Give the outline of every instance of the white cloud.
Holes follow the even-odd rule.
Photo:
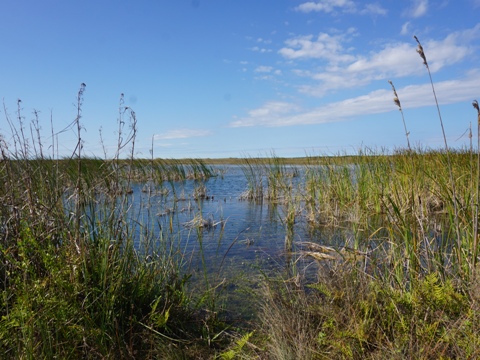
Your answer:
[[[251,50],[256,52],[265,53],[272,52],[272,50],[271,49],[263,48],[256,46],[255,46],[251,48]]]
[[[273,122],[279,121],[286,115],[299,110],[299,107],[296,105],[291,103],[276,101],[272,101],[266,103],[261,107],[248,112],[248,118],[242,119],[235,121],[230,124],[231,127],[258,126],[270,126],[269,124]]]
[[[405,35],[409,34],[410,30],[409,31],[411,23],[408,20],[407,22],[403,24],[400,32],[401,35]]]
[[[419,68],[417,64],[422,62],[417,61],[419,58],[413,43],[389,44],[383,49],[376,53],[372,53],[370,57],[360,59],[349,66],[350,70],[369,70],[381,74],[392,76],[404,76],[417,73]],[[442,40],[427,40],[423,45],[428,62],[431,70],[435,72],[446,66],[460,62],[473,52],[473,48],[469,43],[474,39],[480,37],[480,23],[473,28],[463,31],[455,32],[450,34]],[[365,59],[369,64],[364,63]]]
[[[364,8],[360,12],[360,14],[365,15],[365,14],[378,15],[386,15],[388,11],[384,8],[379,5],[380,4],[374,3],[369,3],[371,4],[366,4]]]
[[[274,75],[282,75],[282,71],[279,69],[275,69],[271,66],[259,66],[253,71],[256,73],[262,74],[261,76],[255,77],[255,79],[260,80],[270,80],[274,79]]]
[[[458,38],[458,34],[452,34],[442,41],[428,41],[424,47],[426,50],[426,55],[431,71],[435,72],[448,65],[456,63],[462,60],[473,51],[471,47],[465,45],[461,45],[461,39]]]
[[[409,75],[419,71],[422,67],[419,57],[415,50],[415,46],[411,44],[402,43],[404,44],[392,44],[375,53],[372,53],[368,56],[360,56],[345,69],[349,74],[368,74],[367,76],[372,79],[381,79],[387,76],[396,76],[394,77]]]
[[[326,59],[333,63],[340,62],[350,61],[354,59],[353,57],[345,52],[341,43],[344,39],[343,35],[333,36],[326,33],[320,33],[315,40],[313,35],[301,36],[286,40],[285,43],[287,46],[279,50],[279,53],[283,56],[289,59],[311,58]]]
[[[231,127],[237,127],[260,126],[271,127],[301,125],[337,122],[355,118],[361,116],[389,112],[397,109],[393,101],[393,95],[387,82],[384,89],[373,91],[365,95],[336,102],[308,111],[301,111],[295,104],[287,103],[277,103],[271,102],[258,109],[250,111],[247,117],[235,121],[230,124]],[[466,79],[439,82],[435,84],[435,89],[440,105],[462,102],[470,102],[473,94],[478,94],[480,90],[480,71],[473,71]],[[403,109],[430,106],[435,104],[430,83],[408,86],[397,90]]]
[[[322,11],[328,13],[332,12],[336,8],[351,9],[355,7],[354,1],[349,0],[323,0],[315,2],[307,2],[300,5],[295,8],[295,10],[306,13],[313,12],[320,12]]]
[[[377,3],[368,3],[358,12],[355,2],[351,0],[322,0],[314,2],[312,1],[303,3],[295,8],[295,10],[303,13],[318,12],[332,13],[337,9],[341,11],[351,13],[359,13],[362,15],[370,14],[373,15],[387,15],[387,10]]]
[[[421,74],[425,71],[421,60],[416,51],[415,41],[385,44],[382,48],[367,54],[354,54],[352,49],[345,50],[342,44],[345,36],[340,35],[332,36],[322,33],[314,40],[312,35],[294,38],[286,41],[287,46],[279,51],[281,55],[289,59],[308,59],[312,58],[326,60],[317,64],[321,69],[316,71],[302,69],[298,66],[293,73],[314,80],[315,84],[302,85],[298,87],[299,91],[314,96],[322,96],[329,91],[362,86],[377,80]],[[480,23],[474,28],[453,33],[441,40],[428,40],[423,44],[428,62],[432,72],[436,72],[445,67],[460,62],[470,55],[474,50],[470,43],[475,39],[480,37]]]
[[[259,38],[258,37],[256,41],[259,43],[270,44],[272,43],[272,41],[268,39]]]
[[[414,0],[413,3],[412,9],[410,11],[410,15],[415,18],[421,17],[425,15],[427,13],[428,9],[428,0]]]
[[[191,129],[177,129],[173,130],[170,130],[163,134],[158,134],[154,135],[154,140],[177,139],[182,139],[194,137],[202,137],[211,135],[211,132],[207,130]]]
[[[263,73],[269,73],[273,71],[273,67],[271,66],[259,66],[253,71]]]

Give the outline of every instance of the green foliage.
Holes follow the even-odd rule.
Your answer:
[[[252,328],[233,343],[226,338],[226,325],[216,316],[217,288],[211,285],[205,261],[202,257],[206,291],[195,295],[196,304],[186,286],[189,279],[182,249],[173,245],[171,221],[169,234],[156,235],[132,213],[131,186],[133,182],[147,183],[152,189],[188,179],[204,180],[216,173],[201,160],[165,160],[153,158],[149,160],[133,159],[136,128],[135,113],[120,102],[118,148],[112,161],[81,157],[81,107],[85,84],[81,85],[77,104],[78,115],[71,127],[78,135],[77,147],[71,158],[55,159],[55,138],[51,146],[53,156],[50,160],[43,153],[38,122],[32,124],[39,136],[26,139],[20,104],[16,125],[5,113],[13,144],[8,144],[0,138],[0,348],[5,357],[26,359],[49,358],[203,358],[268,357],[283,359],[300,358],[480,358],[480,315],[478,276],[478,211],[480,156],[475,163],[474,148],[454,150],[445,145],[445,150],[412,149],[407,136],[408,150],[397,150],[390,154],[362,148],[357,156],[311,157],[300,160],[305,166],[302,170],[286,167],[286,160],[273,156],[267,159],[249,158],[240,160],[248,185],[242,200],[269,201],[279,211],[286,230],[285,248],[298,276],[286,282],[267,277],[265,288],[260,292],[259,321],[252,325],[260,336],[254,340]],[[313,234],[328,230],[333,234],[340,228],[346,229],[345,248],[329,258],[330,265],[324,266],[321,255],[315,258],[320,265],[319,282],[304,288],[294,255],[296,248],[294,233],[298,224],[306,224]],[[141,252],[134,242],[134,234],[140,232],[144,242]],[[205,188],[197,187],[197,198],[205,196]],[[122,159],[125,149],[131,145],[130,158]],[[351,246],[353,261],[345,252]]]
[[[143,163],[117,159],[113,161],[83,158],[75,159],[52,160],[41,158],[30,159],[28,141],[16,135],[15,152],[11,153],[0,137],[0,266],[0,284],[2,291],[0,302],[0,352],[9,358],[37,359],[41,358],[84,359],[111,358],[155,358],[173,343],[182,344],[170,352],[172,357],[181,356],[189,351],[185,345],[202,336],[205,326],[220,327],[220,322],[205,321],[203,314],[195,309],[185,288],[190,275],[185,273],[183,255],[173,239],[158,241],[168,235],[154,234],[142,223],[142,247],[137,248],[132,235],[138,230],[132,216],[128,188],[136,175],[141,180]],[[187,177],[205,178],[213,174],[201,161],[192,160],[188,164],[164,163],[156,162],[148,174],[159,176],[154,181],[183,180]]]
[[[269,285],[261,300],[262,313],[260,318],[268,333],[267,348],[278,358],[290,358],[294,355],[309,354],[310,358],[348,358],[353,359],[376,358],[412,358],[425,359],[448,358],[476,358],[479,354],[478,345],[480,341],[478,308],[461,289],[456,288],[450,280],[442,282],[436,273],[431,273],[419,280],[408,289],[392,286],[380,280],[373,279],[359,273],[339,273],[322,277],[320,282],[309,286],[315,292],[288,291]]]
[[[238,357],[244,347],[248,342],[253,335],[254,331],[247,333],[241,337],[241,338],[236,341],[234,347],[226,351],[221,354],[217,358],[225,360],[232,360],[237,357]]]

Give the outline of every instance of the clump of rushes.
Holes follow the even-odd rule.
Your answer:
[[[263,201],[264,195],[263,179],[264,177],[263,171],[264,169],[261,163],[258,159],[250,158],[245,158],[241,167],[244,174],[247,180],[248,188],[240,197],[243,200],[250,200],[259,202]]]

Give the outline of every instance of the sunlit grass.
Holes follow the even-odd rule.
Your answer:
[[[442,150],[411,146],[405,118],[401,111],[407,144],[407,149],[384,150],[360,149],[356,155],[317,156],[289,159],[273,156],[262,158],[165,160],[154,158],[134,159],[137,117],[120,99],[117,150],[112,160],[83,157],[81,115],[83,83],[77,95],[77,117],[70,127],[77,133],[77,146],[71,157],[55,157],[56,136],[52,140],[50,156],[41,140],[38,118],[33,121],[31,137],[27,136],[19,102],[16,120],[5,114],[12,135],[9,142],[0,136],[0,304],[0,349],[7,358],[133,358],[246,358],[298,359],[367,358],[480,358],[480,268],[478,264],[478,219],[480,156],[478,145],[456,150],[447,144],[441,113],[437,104],[445,146]],[[192,210],[191,201],[199,203],[210,198],[205,180],[229,171],[217,165],[239,164],[248,186],[238,200],[269,205],[283,226],[285,238],[281,261],[273,272],[257,267],[256,272],[239,274],[237,269],[224,272],[228,252],[240,237],[229,239],[231,245],[216,264],[209,264],[203,250],[209,233],[219,229],[218,249],[222,240],[225,221]],[[248,323],[235,328],[218,314],[240,304],[237,297],[232,305],[221,292],[230,281],[241,285],[245,296],[242,306],[254,309]],[[193,218],[180,226],[175,216],[178,202],[188,199],[175,185],[190,180],[196,181],[188,207]],[[193,234],[199,246],[199,268],[194,269],[178,226]],[[152,213],[152,197],[172,194],[173,202],[157,213]],[[141,183],[146,198],[135,208],[133,186]],[[308,230],[309,242],[296,236],[300,226]],[[429,72],[427,59],[417,37],[418,52]],[[393,82],[394,104],[402,110]],[[473,104],[480,124],[479,104],[474,100]],[[434,83],[428,71],[435,99]]]

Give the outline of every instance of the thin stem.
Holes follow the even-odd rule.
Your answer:
[[[81,185],[82,181],[81,170],[81,150],[82,146],[81,129],[80,118],[81,120],[81,109],[83,101],[83,94],[85,90],[86,85],[82,83],[78,92],[77,97],[77,115],[75,121],[77,128],[77,144],[76,148],[77,156],[77,175],[76,192],[75,215],[75,235],[77,251],[80,252],[83,248],[80,239],[81,205],[82,201],[81,196],[82,196]]]
[[[480,109],[477,100],[474,100],[472,104],[477,111],[477,117],[478,115],[477,124],[477,166],[476,187],[475,192],[476,190],[476,198],[474,204],[475,207],[473,223],[474,227],[473,252],[472,266],[472,270],[475,274],[475,268],[477,260],[478,242],[478,212],[480,197],[479,189],[480,183]]]
[[[394,98],[393,100],[394,102],[398,107],[401,114],[404,127],[405,135],[406,135],[407,145],[410,152],[411,152],[411,148],[409,138],[409,134],[410,134],[407,129],[403,111],[398,95],[392,81],[389,80],[388,82],[389,82],[392,88],[394,94]]]
[[[438,100],[436,94],[434,85],[431,73],[425,53],[423,48],[420,42],[415,35],[414,38],[418,44],[417,51],[422,59],[424,64],[426,67],[429,76],[432,89],[436,105],[441,127],[444,140],[445,147],[450,180],[452,189],[453,202],[454,210],[454,219],[455,227],[457,238],[457,254],[460,267],[462,264],[462,246],[459,225],[458,210],[455,181],[454,180],[453,172],[448,145]]]

